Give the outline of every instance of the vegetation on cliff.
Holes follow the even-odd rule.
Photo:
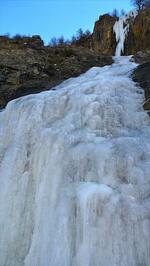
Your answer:
[[[55,86],[64,80],[68,79],[68,78],[77,76],[86,71],[90,68],[94,66],[102,66],[107,65],[112,63],[112,58],[108,56],[101,55],[94,51],[81,46],[79,47],[75,45],[58,45],[53,47],[49,46],[44,46],[43,42],[39,36],[27,37],[17,38],[19,37],[12,38],[0,36],[0,108],[4,107],[8,101],[21,96],[42,91],[47,90]]]

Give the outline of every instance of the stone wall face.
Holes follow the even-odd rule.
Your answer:
[[[150,8],[147,8],[147,9],[140,11],[133,21],[133,18],[129,19],[128,20],[129,26],[129,30],[125,40],[124,47],[124,55],[136,54],[139,51],[146,50],[150,50]],[[93,34],[93,48],[97,51],[104,54],[114,55],[116,46],[117,45],[114,32],[113,33],[113,28],[117,18],[106,14],[107,15],[100,16],[99,20],[95,23]]]
[[[101,53],[106,54],[113,55],[115,51],[116,44],[115,37],[113,30],[114,23],[116,22],[116,17],[113,17],[107,14],[102,16],[101,16],[98,21],[97,20],[94,27],[93,36],[93,49]]]

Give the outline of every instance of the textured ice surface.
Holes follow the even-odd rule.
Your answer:
[[[149,118],[142,108],[143,93],[129,77],[132,70],[136,65],[129,61],[128,57],[116,58],[116,63],[111,66],[106,66],[102,68],[93,68],[80,77],[71,79],[58,86],[56,91],[51,91],[24,97],[10,102],[5,110],[0,113],[0,261],[0,266],[150,266],[150,260],[150,136],[150,125]]]
[[[137,16],[137,12],[135,11],[131,11],[133,12],[130,12],[126,15],[122,17],[119,18],[114,25],[113,30],[114,30],[117,44],[115,54],[117,56],[121,56],[122,53],[124,53],[124,46],[126,35],[128,34],[129,30],[129,25],[130,27],[129,22],[130,24],[132,19],[133,21],[136,16]]]

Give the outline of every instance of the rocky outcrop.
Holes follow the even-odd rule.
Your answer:
[[[39,36],[27,37],[20,38],[19,36],[13,39],[6,37],[2,36],[0,39],[0,108],[4,107],[7,103],[9,101],[15,98],[25,95],[39,92],[50,89],[64,80],[73,77],[77,76],[94,66],[102,66],[112,63],[112,58],[108,56],[99,55],[99,54],[86,48],[78,47],[63,46],[59,47],[49,47],[44,46],[43,42]]]
[[[125,53],[126,55],[135,54],[139,51],[143,51],[150,50],[150,8],[147,8],[147,9],[140,11],[136,17],[135,17],[134,21],[130,23],[129,32],[126,38],[125,43]]]
[[[132,76],[134,81],[139,83],[140,87],[142,87],[144,89],[145,93],[145,99],[146,99],[143,105],[144,109],[150,114],[150,56],[145,59],[145,63],[143,63],[137,67],[134,71]],[[139,61],[140,60],[138,56],[138,62],[143,62],[143,58],[142,56],[142,61]],[[149,58],[149,62],[148,60]]]
[[[137,16],[134,19],[132,13],[124,18],[124,28],[128,26],[128,28],[125,39],[124,46],[124,50],[123,55],[126,55],[135,54],[139,51],[143,51],[150,50],[150,7],[139,12]],[[118,18],[105,14],[107,15],[100,16],[99,20],[95,23],[93,34],[93,46],[94,50],[104,54],[114,55],[117,44],[115,36],[114,30],[113,30],[115,22],[119,19]]]
[[[97,51],[98,52],[105,54],[113,55],[115,51],[116,46],[115,35],[113,31],[113,27],[115,23],[117,18],[109,15],[107,14],[104,15],[99,17],[99,19],[95,24],[93,34],[93,49]]]
[[[139,64],[143,64],[149,62],[150,60],[150,50],[145,50],[147,51],[140,51],[135,54],[134,57],[135,62]]]

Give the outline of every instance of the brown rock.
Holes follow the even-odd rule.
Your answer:
[[[150,8],[146,8],[146,9],[140,11],[136,17],[135,20],[131,15],[131,17],[127,19],[127,24],[129,24],[129,31],[127,35],[126,36],[124,48],[124,55],[128,55],[135,54],[139,51],[143,51],[150,50]],[[117,43],[116,45],[115,35],[113,32],[113,27],[117,19],[118,18],[105,14],[107,15],[100,16],[99,20],[95,23],[95,25],[93,33],[93,49],[101,53],[105,54],[114,55]]]
[[[64,80],[71,77],[77,76],[94,66],[102,66],[112,63],[112,58],[108,56],[102,56],[95,52],[85,48],[79,47],[63,46],[65,47],[47,47],[43,45],[43,41],[37,36],[30,37],[32,38],[27,37],[11,39],[7,37],[0,37],[1,40],[0,45],[0,108],[2,108],[6,105],[8,101],[21,96],[46,90],[50,89]]]
[[[150,50],[146,50],[144,51],[140,51],[135,54],[134,57],[135,62],[139,64],[143,64],[150,61]]]
[[[135,54],[139,51],[143,51],[150,50],[150,8],[146,8],[148,9],[141,10],[133,22],[131,20],[130,23],[130,28],[129,33],[125,41],[125,54],[127,55],[131,54]]]
[[[115,51],[116,45],[115,35],[113,31],[113,27],[115,23],[117,18],[109,15],[107,14],[104,15],[99,17],[99,19],[95,24],[93,34],[93,44],[94,50],[95,50],[101,53],[109,55],[113,55]]]
[[[143,108],[148,111],[150,110],[150,98],[143,104]]]
[[[150,61],[148,62],[147,62],[138,66],[134,71],[132,75],[134,81],[138,82],[141,88],[143,88],[145,93],[145,98],[146,100],[143,106],[145,110],[150,110]]]

